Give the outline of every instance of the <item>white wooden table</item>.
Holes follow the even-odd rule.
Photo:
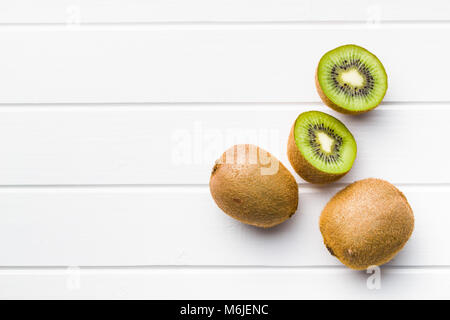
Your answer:
[[[334,1],[258,0],[122,0],[3,0],[0,7],[0,298],[230,298],[239,299],[364,298],[450,298],[450,171],[449,167],[450,67],[450,3],[445,0],[427,1],[352,0]],[[271,230],[259,230],[236,222],[218,210],[209,194],[208,181],[213,162],[230,144],[252,142],[272,152],[292,171],[285,153],[289,130],[298,113],[308,110],[321,110],[340,118],[354,134],[358,144],[358,156],[352,171],[339,182],[328,187],[314,187],[298,178],[300,193],[299,210],[293,219]],[[415,211],[416,229],[406,247],[392,262],[381,268],[381,289],[366,285],[371,274],[346,269],[325,250],[317,223],[322,208],[335,192],[350,182],[367,177],[384,178],[403,190]],[[382,106],[368,114],[354,117],[337,114],[322,105],[314,87],[314,69],[322,54],[337,46],[350,43],[361,45],[376,54],[385,65],[389,78],[389,89]]]

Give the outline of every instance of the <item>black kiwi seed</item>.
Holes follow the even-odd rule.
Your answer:
[[[384,97],[388,86],[386,73],[384,67],[377,57],[365,49],[355,45],[344,45],[327,52],[320,60],[316,70],[316,87],[321,98],[326,105],[342,113],[355,114],[366,112],[373,109],[379,105]],[[350,78],[342,76],[350,71],[358,73],[362,81],[354,81]]]
[[[338,65],[334,65],[330,74],[330,80],[340,92],[347,94],[353,97],[358,96],[365,97],[369,95],[371,89],[373,89],[374,79],[369,70],[359,59],[353,59],[348,62],[347,60],[343,60],[343,63]],[[338,77],[339,73],[335,70],[347,70],[352,67],[356,68],[359,72],[365,79],[365,84],[363,88],[358,88],[350,86],[346,83],[342,84],[338,81]]]
[[[328,114],[318,111],[309,111],[303,113],[298,116],[291,130],[288,142],[288,156],[292,166],[297,173],[305,180],[313,183],[317,183],[321,184],[336,181],[347,173],[351,168],[355,159],[357,150],[356,141],[351,133],[342,122]],[[330,140],[325,142],[322,138],[322,135],[326,135]]]

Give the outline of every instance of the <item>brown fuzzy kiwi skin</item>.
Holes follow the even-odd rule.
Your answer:
[[[324,104],[338,112],[345,114],[354,115],[365,113],[374,109],[380,104],[383,99],[382,99],[381,99],[379,104],[371,108],[366,110],[354,111],[343,108],[337,105],[328,98],[323,91],[320,85],[320,83],[318,79],[318,66],[316,69],[315,78],[315,82],[317,91],[321,99],[324,103]],[[384,99],[384,97],[387,91],[387,87],[383,97]]]
[[[332,255],[336,256],[344,265],[356,270],[364,270],[371,266],[379,266],[388,262],[402,249],[412,234],[414,227],[414,217],[413,212],[405,196],[394,186],[388,182],[380,179],[369,178],[352,183],[337,193],[327,204],[321,214],[319,224],[325,245]]]
[[[295,171],[305,180],[311,183],[318,184],[324,184],[332,182],[337,180],[344,176],[348,172],[341,174],[332,174],[320,171],[310,164],[304,157],[301,153],[295,141],[295,135],[294,130],[297,119],[291,129],[288,141],[287,155],[290,162]]]
[[[277,164],[278,168],[273,174],[262,174],[261,168],[271,166],[260,159],[258,151],[267,152],[253,145],[237,145],[227,150],[216,163],[212,171],[209,185],[211,194],[217,205],[230,216],[244,223],[258,227],[267,228],[275,226],[287,220],[296,212],[298,205],[298,184],[290,172],[285,168],[281,162],[269,153],[270,161]],[[237,160],[236,151],[233,160],[226,159],[226,154],[231,149],[239,151],[239,147],[246,151],[245,162]],[[258,152],[258,161],[249,162],[248,151],[254,147]]]

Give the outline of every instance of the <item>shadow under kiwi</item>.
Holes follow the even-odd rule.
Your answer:
[[[246,224],[242,224],[242,228],[244,228],[246,232],[259,236],[272,237],[278,237],[281,235],[289,235],[289,230],[292,230],[296,228],[296,224],[301,223],[302,216],[305,216],[301,212],[300,203],[295,213],[288,219],[280,224],[273,227],[267,228],[263,228],[250,225]]]
[[[352,115],[348,114],[343,114],[338,112],[334,112],[334,116],[342,121],[347,127],[347,124],[356,123],[362,123],[369,122],[373,123],[374,119],[375,118],[380,116],[380,111],[383,107],[383,105],[381,105],[376,108],[367,112],[359,114]]]

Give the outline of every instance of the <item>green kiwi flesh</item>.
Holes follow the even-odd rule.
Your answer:
[[[345,113],[362,113],[371,110],[380,104],[386,93],[388,84],[387,80],[387,76],[383,65],[377,57],[362,47],[354,45],[344,45],[328,52],[322,57],[318,65],[316,73],[316,84],[319,94],[324,102],[330,107],[338,111]]]
[[[342,122],[328,114],[318,111],[308,111],[299,115],[295,122],[291,131],[288,146],[288,157],[295,171],[305,180],[314,183],[326,183],[334,181],[346,174],[351,168],[356,157],[357,149],[356,141],[351,133]]]

